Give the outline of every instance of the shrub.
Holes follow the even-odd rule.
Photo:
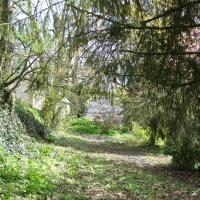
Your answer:
[[[21,153],[26,153],[27,146],[29,146],[28,142],[31,139],[27,140],[26,131],[23,127],[22,123],[21,122],[15,113],[11,113],[8,111],[2,108],[0,108],[0,144],[6,151],[14,153],[20,152]]]
[[[44,122],[38,111],[36,109],[32,108],[24,103],[20,101],[17,101],[15,107],[15,111],[17,115],[21,121],[24,125],[27,131],[27,133],[31,135],[31,136],[44,138],[48,135],[48,131],[46,127],[44,126]]]
[[[192,117],[188,115],[189,116],[184,116],[188,113],[184,113],[185,115],[183,116],[184,120],[177,119],[176,121],[172,120],[169,123],[169,127],[167,130],[167,135],[166,148],[165,153],[171,155],[172,157],[172,163],[174,167],[179,169],[182,170],[194,170],[198,168],[200,169],[200,124],[197,118]]]
[[[123,126],[124,127],[121,127],[120,131],[123,135],[124,134],[131,132],[129,131],[129,127],[125,126]]]
[[[112,135],[115,130],[111,128],[113,128],[113,127],[111,123],[107,121],[107,122],[94,121],[90,119],[84,118],[71,118],[73,119],[69,120],[69,128],[74,131],[81,133],[92,134],[103,134]]]
[[[98,127],[99,127],[101,135],[102,134],[110,134],[112,131],[111,130],[113,127],[111,123],[111,121],[107,120],[103,120],[105,121],[95,121],[94,124]]]
[[[169,136],[168,137],[167,144],[165,150],[165,154],[171,155],[172,157],[172,163],[175,168],[181,170],[189,170],[200,169],[200,148],[198,140],[196,140],[193,138],[194,141],[192,141],[190,137],[184,136],[179,137],[181,138],[173,138]]]
[[[69,125],[70,129],[77,132],[82,133],[96,134],[100,133],[100,131],[99,127],[95,124],[94,123],[92,120],[85,118],[71,118],[73,119],[69,120]]]
[[[121,128],[123,129],[119,132],[122,133],[121,138],[124,142],[129,144],[132,145],[146,145],[148,142],[149,134],[149,130],[144,128],[140,126],[136,123],[134,123],[132,127],[132,132],[128,131],[128,128],[127,127]]]

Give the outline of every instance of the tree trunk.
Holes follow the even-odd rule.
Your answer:
[[[3,81],[5,77],[8,73],[9,69],[9,64],[11,59],[9,58],[10,56],[11,49],[9,41],[9,31],[10,27],[9,23],[11,18],[10,4],[10,0],[2,0],[0,3],[0,24],[2,24],[2,26],[0,26],[1,35],[0,40],[0,84],[1,100],[1,104],[2,104],[12,110],[12,103],[13,105],[11,90],[10,92],[8,88],[4,88],[3,83]]]
[[[1,70],[5,70],[7,67],[8,58],[7,53],[8,55],[10,51],[9,48],[10,48],[9,41],[9,30],[10,26],[9,23],[11,18],[10,1],[11,0],[2,0],[2,2],[0,4],[0,23],[3,24],[5,24],[0,27],[1,31],[0,46],[0,58]]]
[[[149,141],[149,145],[151,146],[155,146],[156,140],[156,132],[152,132],[151,130],[151,133]]]
[[[0,106],[3,106],[1,107],[8,109],[11,113],[13,109],[13,96],[11,92],[12,91],[10,91],[6,89],[2,89],[1,91],[0,102]]]
[[[151,118],[149,122],[150,124],[150,130],[151,132],[149,140],[149,145],[154,146],[155,146],[156,141],[156,137],[158,130],[158,128],[159,118],[155,116]]]

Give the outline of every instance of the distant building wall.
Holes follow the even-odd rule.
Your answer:
[[[111,123],[116,124],[118,125],[123,124],[123,118],[122,111],[123,111],[121,107],[117,106],[112,106],[110,102],[104,99],[103,100],[93,101],[92,100],[89,104],[89,107],[86,113],[85,117],[90,119],[103,121],[105,118],[109,117],[113,118],[111,120]]]

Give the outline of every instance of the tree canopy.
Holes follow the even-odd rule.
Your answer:
[[[154,123],[159,118],[169,143],[170,152],[173,156],[175,165],[185,168],[193,168],[200,163],[199,151],[200,145],[200,81],[199,77],[200,71],[199,47],[200,37],[200,0],[171,0],[167,1],[155,0],[81,0],[77,1],[71,0],[24,1],[2,0],[0,4],[0,84],[2,100],[5,104],[8,96],[17,88],[22,81],[27,81],[30,89],[42,91],[46,94],[44,112],[49,109],[54,110],[58,101],[70,94],[81,96],[78,103],[87,101],[88,97],[87,93],[93,96],[100,95],[114,96],[119,90],[127,96],[126,106],[131,116],[129,120],[145,119],[148,125]],[[141,117],[136,117],[136,111],[143,113]],[[142,110],[151,110],[146,115]]]

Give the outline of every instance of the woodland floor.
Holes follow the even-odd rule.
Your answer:
[[[157,200],[173,200],[177,199],[188,200],[200,200],[200,174],[197,172],[188,172],[176,171],[170,168],[170,157],[163,155],[158,148],[151,149],[148,147],[135,147],[124,144],[112,137],[106,136],[100,136],[76,134],[66,134],[61,132],[50,145],[54,151],[53,160],[51,161],[52,169],[52,176],[57,190],[47,199],[55,200],[70,199],[68,200],[79,199],[101,199],[103,200],[114,199],[135,200],[133,199],[144,200],[148,199]]]

